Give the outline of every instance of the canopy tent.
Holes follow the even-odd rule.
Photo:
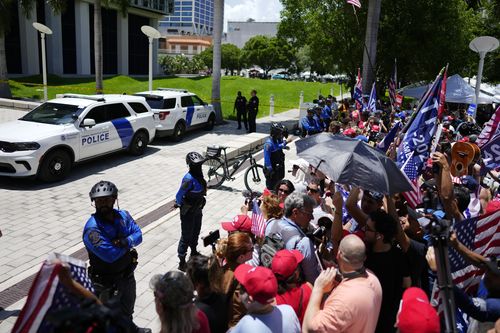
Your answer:
[[[446,102],[453,103],[472,104],[475,96],[475,89],[470,85],[459,75],[456,74],[447,78],[446,93]],[[398,92],[405,96],[421,99],[431,84],[425,84],[418,86],[410,86],[404,87]],[[488,104],[500,102],[500,100],[494,96],[493,96],[480,92],[479,99],[479,104]]]

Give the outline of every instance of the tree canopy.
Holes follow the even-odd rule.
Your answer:
[[[477,55],[468,49],[468,44],[473,38],[482,34],[494,35],[493,25],[498,29],[498,15],[489,15],[493,20],[488,28],[481,17],[480,13],[463,0],[383,0],[382,5],[378,37],[377,64],[374,64],[377,77],[385,80],[392,74],[395,57],[398,64],[398,79],[404,83],[433,79],[440,69],[448,63],[450,73],[458,73],[464,76],[474,75],[477,69]],[[363,54],[366,50],[364,43],[367,9],[366,1],[362,3],[363,7],[354,11],[352,6],[341,0],[283,0],[282,22],[279,27],[279,36],[289,39],[295,47],[308,47],[312,63],[310,68],[321,74],[328,72],[333,73],[346,73],[350,79],[350,86],[354,84],[358,69],[362,64]]]
[[[291,44],[284,39],[276,37],[269,37],[261,35],[253,37],[246,42],[242,50],[242,59],[245,64],[249,66],[254,65],[258,65],[267,73],[270,69],[277,68],[289,68],[294,60],[294,54]]]

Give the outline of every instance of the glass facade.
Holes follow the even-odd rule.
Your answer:
[[[179,34],[212,35],[213,27],[214,0],[175,0],[174,5],[174,11],[172,15],[163,17],[160,21],[159,24],[160,31],[164,32],[166,31],[171,32],[176,29]]]

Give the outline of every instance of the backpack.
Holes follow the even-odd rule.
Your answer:
[[[281,237],[281,235],[277,233],[274,233],[269,236],[265,237],[263,245],[262,245],[259,257],[261,262],[262,266],[269,268],[271,267],[271,264],[275,254],[279,251],[285,248],[285,244]]]

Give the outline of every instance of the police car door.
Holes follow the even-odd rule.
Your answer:
[[[79,127],[80,133],[80,138],[79,142],[80,146],[80,159],[83,159],[102,154],[110,150],[109,148],[112,140],[112,125],[109,118],[107,110],[107,105],[101,105],[93,108],[85,115],[84,115]],[[97,125],[90,127],[82,126],[85,119],[93,119]]]
[[[196,125],[196,118],[194,117],[195,109],[191,96],[181,96],[181,102],[182,112],[186,122],[186,127],[188,128],[192,125]]]
[[[207,108],[205,104],[198,96],[194,95],[192,96],[191,97],[193,102],[194,108],[194,117],[192,117],[196,119],[196,124],[202,124],[207,122],[208,118],[208,112]]]

